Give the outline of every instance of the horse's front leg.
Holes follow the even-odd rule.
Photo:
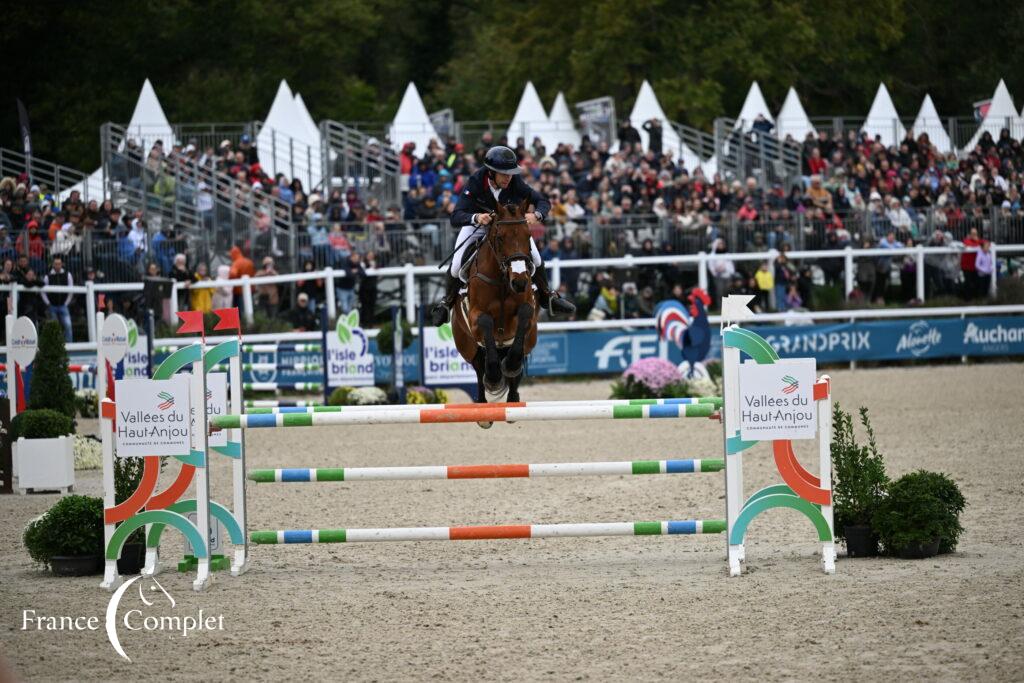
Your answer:
[[[494,394],[500,394],[504,389],[504,380],[500,366],[498,352],[494,332],[494,319],[490,314],[482,313],[477,318],[476,325],[483,338],[484,346],[484,383],[488,391]]]
[[[517,318],[516,332],[513,341],[505,358],[502,363],[502,371],[505,376],[511,378],[520,376],[523,372],[524,346],[526,334],[530,327],[534,312],[534,307],[528,303],[524,303],[519,306],[516,314]]]

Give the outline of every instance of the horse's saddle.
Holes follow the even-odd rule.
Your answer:
[[[470,267],[475,260],[479,253],[480,242],[474,242],[474,243],[467,245],[466,251],[464,252],[462,265],[459,272],[459,276],[463,283],[468,282]]]

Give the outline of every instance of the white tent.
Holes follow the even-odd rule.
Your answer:
[[[144,155],[148,154],[150,149],[157,140],[162,141],[165,153],[169,152],[175,141],[174,133],[161,106],[151,82],[147,78],[144,82],[129,122],[125,128],[126,139],[121,142],[119,149],[123,150],[127,139],[134,139],[143,150]],[[105,197],[103,182],[103,173],[102,168],[93,172],[84,182],[75,185],[60,194],[61,202],[67,198],[72,190],[77,190],[82,193],[83,199],[95,199],[102,201]]]
[[[552,154],[557,146],[557,140],[538,94],[532,82],[527,82],[507,133],[510,146],[515,147],[518,138],[522,138],[526,147],[530,148],[535,137],[540,137],[547,153]]]
[[[912,128],[915,137],[926,133],[933,144],[941,153],[948,153],[952,148],[948,134],[944,127],[933,102],[929,94],[926,94]]]
[[[299,178],[308,192],[321,182],[322,168],[319,141],[315,139],[304,116],[296,105],[296,100],[286,81],[282,80],[270,109],[257,136],[257,150],[263,171],[272,177],[281,172],[290,179]]]
[[[408,142],[416,143],[415,154],[420,157],[425,154],[429,143],[432,139],[441,140],[431,121],[414,83],[409,82],[390,128],[390,138],[392,147],[397,151],[401,151],[403,145]]]
[[[1003,80],[1000,80],[994,93],[988,110],[978,130],[972,138],[963,149],[965,153],[973,150],[985,131],[990,132],[994,140],[998,140],[1002,128],[1010,128],[1012,138],[1020,139],[1022,131],[1021,119],[1018,115],[1011,96]]]
[[[321,137],[319,129],[315,121],[311,115],[300,93],[296,92],[294,96],[295,105],[310,135],[310,139],[314,141],[319,148]]]
[[[552,107],[549,120],[552,131],[551,135],[555,138],[556,142],[572,145],[575,150],[580,146],[581,138],[577,130],[563,93],[559,91]],[[555,150],[550,148],[549,153]]]
[[[644,122],[653,119],[659,119],[662,124],[662,153],[671,153],[676,162],[681,161],[691,174],[696,167],[703,165],[700,157],[685,145],[665,115],[650,83],[644,79],[630,115],[629,121],[639,132],[643,149],[648,149],[648,134],[642,127]]]
[[[150,81],[146,79],[143,85],[132,115],[126,130],[127,137],[135,139],[147,154],[154,143],[158,140],[162,141],[165,153],[169,153],[175,141],[173,131],[165,115]]]
[[[880,136],[882,144],[889,147],[899,144],[905,136],[906,130],[900,121],[895,107],[884,83],[880,83],[874,100],[862,129],[871,139]]]
[[[806,138],[807,134],[816,132],[806,113],[795,89],[790,87],[784,102],[776,118],[777,128],[775,132],[779,139],[784,140],[788,134],[797,142],[803,142]]]
[[[738,128],[742,127],[743,132],[749,132],[758,115],[762,115],[768,120],[774,122],[769,108],[763,96],[758,83],[754,81],[749,90],[735,123],[734,128]]]

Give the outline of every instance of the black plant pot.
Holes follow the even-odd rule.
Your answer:
[[[879,540],[877,536],[869,525],[848,525],[843,528],[846,544],[848,557],[853,558],[873,557],[878,555],[878,546]]]
[[[50,566],[53,574],[60,576],[84,576],[98,574],[102,572],[102,557],[99,555],[91,555],[89,556],[53,556],[50,560]]]
[[[117,561],[118,574],[127,575],[139,574],[145,563],[145,557],[146,547],[144,543],[127,543],[122,547],[121,556]]]
[[[940,543],[940,539],[936,538],[935,540],[925,543],[911,543],[899,549],[898,554],[901,559],[924,559],[937,555]]]

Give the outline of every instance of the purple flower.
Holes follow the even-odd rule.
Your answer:
[[[623,377],[632,379],[643,384],[654,392],[658,392],[669,385],[681,382],[683,378],[674,364],[664,359],[656,357],[652,357],[636,361],[625,371]]]

